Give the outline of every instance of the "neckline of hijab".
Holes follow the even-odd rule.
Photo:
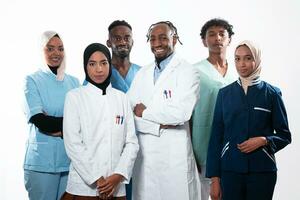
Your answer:
[[[88,45],[85,50],[84,53],[84,66],[85,76],[86,76],[85,80],[90,83],[102,90],[102,94],[105,95],[106,95],[106,90],[110,83],[111,79],[112,70],[111,61],[111,57],[109,49],[104,45],[99,43],[93,43],[89,45]],[[109,65],[109,72],[108,76],[105,80],[105,81],[101,83],[97,83],[92,80],[89,76],[87,72],[87,67],[88,61],[92,54],[97,51],[99,51],[105,55],[108,61]]]
[[[239,47],[244,45],[248,47],[250,50],[252,55],[255,62],[255,70],[247,77],[243,77],[239,76],[239,78],[238,82],[242,87],[246,95],[247,93],[248,87],[254,85],[258,84],[262,81],[260,80],[261,64],[261,52],[258,46],[251,41],[247,40],[244,40],[238,44],[235,50],[236,51]]]

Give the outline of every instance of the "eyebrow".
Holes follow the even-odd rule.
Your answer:
[[[100,60],[100,62],[108,62],[108,60],[106,59],[102,59],[104,60]],[[90,60],[87,62],[98,62],[95,60]]]

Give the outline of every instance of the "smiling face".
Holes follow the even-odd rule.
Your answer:
[[[235,63],[237,71],[240,76],[241,77],[245,78],[250,76],[255,69],[255,65],[256,65],[254,58],[250,50],[246,45],[242,45],[237,48],[235,52]]]
[[[107,41],[107,46],[111,48],[112,50],[112,54],[115,56],[122,58],[128,57],[131,51],[133,45],[132,32],[129,27],[122,25],[118,26],[117,26],[112,29],[109,34],[109,38]]]
[[[109,72],[109,63],[106,57],[102,52],[98,51],[95,51],[90,57],[87,64],[87,73],[91,80],[98,84],[102,83],[107,79]]]
[[[62,42],[60,38],[56,36],[52,37],[54,38],[51,38],[44,48],[44,54],[47,65],[51,66],[52,67],[59,67],[61,64],[63,60],[64,56],[64,47]]]
[[[224,51],[226,51],[226,49],[229,45],[231,40],[229,37],[228,31],[223,27],[221,26],[213,26],[209,28],[208,28],[204,39],[202,40],[205,47],[209,48],[209,52],[216,53],[220,53]]]
[[[163,60],[167,57],[174,52],[174,48],[177,41],[177,40],[174,36],[174,34],[172,30],[165,24],[156,24],[152,29],[149,35],[150,41],[151,50],[157,60]]]

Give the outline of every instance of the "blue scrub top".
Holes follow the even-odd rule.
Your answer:
[[[49,70],[46,71],[40,70],[26,77],[26,83],[24,91],[25,93],[25,112],[29,127],[29,137],[26,146],[26,152],[25,156],[24,169],[45,172],[61,172],[68,171],[70,161],[66,154],[63,141],[60,137],[54,137],[41,133],[35,125],[29,122],[31,117],[39,113],[45,113],[50,116],[61,117],[63,116],[64,102],[66,93],[70,90],[79,86],[79,82],[77,78],[69,75],[65,75],[64,79],[61,81],[56,80],[56,75]]]
[[[111,81],[112,87],[119,90],[124,92],[125,94],[129,89],[131,84],[136,74],[141,67],[140,66],[135,64],[131,64],[131,65],[126,75],[125,80],[122,76],[114,66],[112,64],[112,70]],[[83,85],[86,85],[87,83],[86,79],[85,81],[84,79]]]
[[[131,83],[132,82],[134,78],[136,73],[137,73],[140,68],[141,67],[135,64],[132,64],[129,69],[126,75],[125,80],[122,76],[115,68],[113,65],[112,72],[111,83],[113,88],[123,91],[125,93],[129,90]]]

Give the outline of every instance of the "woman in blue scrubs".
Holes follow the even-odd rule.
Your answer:
[[[259,48],[250,41],[243,41],[237,47],[235,51],[235,63],[237,71],[239,75],[239,79],[233,83],[221,89],[218,94],[215,109],[211,136],[208,151],[206,176],[211,178],[211,194],[212,200],[271,200],[276,182],[277,176],[277,168],[274,154],[283,148],[291,142],[291,134],[289,130],[287,116],[284,104],[281,95],[281,91],[277,88],[261,80],[260,81],[261,61],[261,56]]]
[[[41,69],[32,74],[27,76],[24,90],[25,96],[25,113],[27,118],[29,129],[29,137],[26,146],[26,151],[24,165],[24,173],[25,185],[30,200],[55,200],[59,199],[65,190],[67,181],[70,161],[66,154],[63,141],[62,125],[63,119],[63,111],[65,96],[68,91],[79,86],[78,78],[65,74],[65,59],[64,46],[60,35],[53,31],[47,31],[42,34],[41,46],[44,56],[45,63],[41,64]]]

